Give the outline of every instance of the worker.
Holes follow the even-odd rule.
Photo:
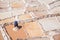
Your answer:
[[[14,21],[14,26],[13,30],[16,31],[22,27],[23,26],[19,26],[19,24],[18,26],[19,20],[18,16],[13,17],[15,18]]]

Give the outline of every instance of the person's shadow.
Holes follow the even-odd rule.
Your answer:
[[[18,29],[21,29],[22,27],[23,26],[18,26]]]

